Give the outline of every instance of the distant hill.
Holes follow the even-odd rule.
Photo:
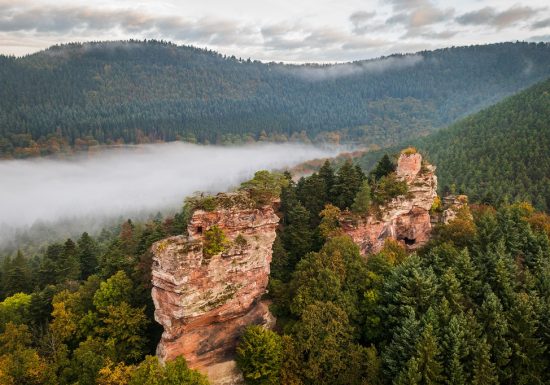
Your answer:
[[[505,201],[528,200],[541,210],[550,211],[550,78],[489,108],[468,117],[427,137],[405,143],[415,145],[419,150],[426,154],[432,163],[437,165],[437,173],[441,190],[453,188],[469,195],[471,200],[493,204]],[[366,169],[370,169],[380,157],[383,152],[397,151],[398,147],[389,150],[368,153],[358,161]]]
[[[21,157],[59,152],[69,148],[83,148],[100,143],[140,143],[156,140],[169,141],[179,139],[204,143],[222,143],[261,140],[318,139],[356,141],[369,145],[387,146],[422,135],[493,103],[550,75],[550,44],[507,43],[444,49],[329,66],[313,65],[284,65],[225,57],[215,52],[157,41],[128,41],[61,45],[21,58],[0,56],[0,157]]]

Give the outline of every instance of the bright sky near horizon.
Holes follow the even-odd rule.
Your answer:
[[[19,56],[38,51],[54,44],[77,41],[155,38],[212,49],[228,55],[267,61],[306,62],[328,62],[366,59],[394,53],[401,53],[452,46],[511,41],[550,41],[550,3],[546,0],[469,0],[453,1],[431,0],[233,0],[119,0],[113,1],[97,0],[93,2],[81,0],[0,0],[0,53]]]

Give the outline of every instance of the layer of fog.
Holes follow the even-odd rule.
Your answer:
[[[423,60],[423,56],[418,54],[410,54],[406,55],[396,55],[372,60],[349,63],[334,64],[328,65],[316,65],[286,66],[282,68],[290,74],[307,81],[317,81],[332,80],[337,78],[361,75],[362,74],[376,74],[391,70],[398,70],[412,67],[419,63]]]
[[[54,223],[70,228],[76,234],[83,231],[98,230],[89,226],[97,227],[99,217],[102,221],[127,215],[142,216],[181,207],[184,198],[198,191],[216,192],[228,190],[249,178],[259,169],[283,169],[307,160],[335,155],[336,151],[311,146],[294,144],[271,144],[234,147],[200,146],[178,142],[174,143],[127,147],[107,151],[91,156],[82,156],[63,160],[47,159],[0,161],[0,246],[13,242],[14,237],[30,227],[46,229]]]

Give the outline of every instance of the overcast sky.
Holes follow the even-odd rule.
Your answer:
[[[430,0],[156,0],[96,0],[92,2],[81,0],[0,0],[0,53],[22,55],[34,52],[57,43],[77,41],[156,38],[203,47],[207,47],[226,54],[261,60],[295,62],[315,61],[328,62],[370,58],[393,53],[414,51],[457,45],[523,40],[530,41],[550,41],[550,3],[546,0],[509,1],[505,0],[468,0],[452,1]]]

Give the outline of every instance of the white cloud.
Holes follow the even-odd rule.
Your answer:
[[[550,33],[550,14],[545,0],[529,0],[519,5],[513,0],[468,0],[458,3],[445,0],[366,0],[359,2],[355,0],[282,0],[272,3],[237,0],[230,2],[203,0],[199,2],[168,0],[134,2],[130,0],[98,0],[91,5],[83,0],[19,0],[0,0],[0,52],[23,54],[57,43],[76,41],[156,38],[213,49],[225,54],[269,61],[305,62],[310,61],[328,62],[367,59],[417,47],[424,49],[448,46],[530,39],[529,29],[537,29],[537,34],[543,36]]]

